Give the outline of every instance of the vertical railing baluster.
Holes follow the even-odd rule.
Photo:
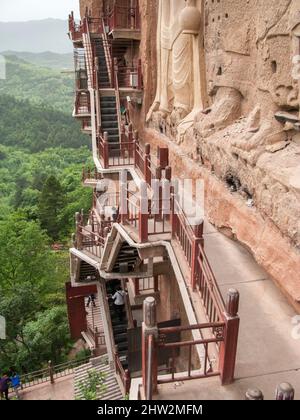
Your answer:
[[[189,378],[191,377],[191,373],[192,357],[192,346],[190,343],[189,348],[188,364],[188,376]]]

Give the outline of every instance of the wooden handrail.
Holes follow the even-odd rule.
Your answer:
[[[118,71],[117,60],[115,59],[113,64],[114,68],[114,75],[115,79],[114,82],[116,101],[117,116],[118,122],[119,138],[119,142],[121,142],[121,134],[122,136],[121,129],[121,123],[122,125],[121,117],[121,113],[120,94],[119,90]]]
[[[69,375],[73,372],[75,368],[89,362],[90,358],[89,357],[78,360],[74,360],[53,366],[52,363],[46,368],[25,374],[20,376],[20,380],[23,388],[29,388],[33,386],[37,385],[41,383],[50,382],[51,378],[54,379],[65,376]]]
[[[110,85],[113,86],[114,81],[112,75],[112,70],[113,66],[111,54],[110,53],[108,39],[105,26],[105,22],[103,18],[102,20],[102,23],[103,31],[102,35],[103,45],[106,61],[108,73],[109,75]]]
[[[118,354],[116,350],[114,353],[115,364],[116,372],[119,376],[122,381],[124,388],[125,395],[127,395],[129,393],[130,389],[131,379],[129,370],[125,370],[121,362]]]

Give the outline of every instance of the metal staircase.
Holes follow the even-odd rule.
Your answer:
[[[102,38],[98,38],[93,40],[95,57],[97,58],[98,66],[97,73],[98,71],[98,84],[100,89],[110,88],[111,86],[109,72],[109,67],[108,67],[103,44],[103,40]]]
[[[94,217],[78,226],[77,236],[80,238],[70,253],[75,257],[83,260],[80,266],[79,281],[87,281],[93,276],[97,276],[99,293],[103,312],[103,321],[109,361],[114,363],[115,368],[123,382],[128,384],[128,366],[131,365],[132,335],[137,329],[132,317],[131,306],[126,301],[126,312],[120,321],[113,302],[107,298],[115,293],[116,287],[127,282],[134,282],[137,290],[138,280],[171,274],[176,279],[189,324],[186,330],[190,332],[194,344],[189,341],[185,345],[191,350],[191,346],[195,345],[195,351],[205,367],[200,377],[209,377],[211,373],[206,367],[210,359],[207,350],[204,355],[200,347],[209,343],[204,340],[210,340],[220,351],[219,371],[213,373],[221,376],[222,384],[231,383],[233,378],[238,327],[237,304],[231,311],[226,308],[215,278],[204,250],[203,229],[203,221],[191,226],[190,220],[176,200],[176,195],[173,189],[169,198],[163,199],[162,189],[153,203],[158,210],[158,215],[149,204],[149,195],[152,191],[151,180],[166,182],[172,180],[172,170],[169,166],[169,156],[167,147],[159,147],[157,159],[153,158],[149,144],[144,146],[139,142],[138,133],[132,131],[132,123],[126,131],[121,122],[121,92],[126,97],[121,85],[125,84],[131,96],[135,94],[133,86],[140,90],[142,85],[141,71],[134,71],[134,66],[123,66],[118,63],[124,56],[125,44],[109,44],[105,29],[96,36],[90,36],[87,24],[87,33],[83,35],[83,42],[86,53],[87,69],[91,99],[91,111],[93,154],[97,172],[114,182],[120,177],[121,169],[127,174],[126,183],[126,197],[127,207],[126,212],[109,221],[103,207],[94,200],[93,207],[102,221],[97,224]],[[193,306],[192,295],[196,293],[202,317],[200,325]],[[139,192],[144,191],[139,197],[128,187],[132,179]],[[120,193],[114,193],[114,206],[118,208],[120,204]],[[127,83],[128,74],[132,80],[137,76],[140,83]],[[170,206],[169,214],[162,210],[167,201]],[[182,260],[186,261],[187,271],[183,273]],[[190,370],[186,380],[193,379]],[[165,344],[157,342],[157,349]],[[141,210],[145,207],[149,209],[148,213]],[[178,344],[178,339],[174,344],[174,349]]]
[[[109,310],[110,314],[113,333],[114,341],[119,359],[124,369],[128,369],[128,336],[127,332],[128,328],[128,323],[127,316],[125,310],[122,314],[122,319],[120,320],[119,316],[116,312],[114,303],[111,298],[109,301]],[[112,280],[106,284],[107,294],[112,296],[116,291],[118,286],[122,286],[120,280]]]
[[[103,132],[108,132],[108,139],[109,143],[119,143],[119,131],[118,116],[117,111],[116,96],[115,95],[111,96],[100,96],[101,120],[101,125]]]

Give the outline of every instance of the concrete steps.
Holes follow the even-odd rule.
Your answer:
[[[105,363],[105,358],[102,357],[96,364],[91,362],[88,363],[77,368],[74,373],[74,391],[75,399],[82,399],[83,397],[80,388],[80,383],[87,383],[88,377],[89,372],[94,370],[100,373],[100,372],[106,375],[105,383],[106,389],[100,396],[99,394],[97,400],[124,400],[123,395],[121,389],[119,385],[114,371],[110,368],[109,364]]]

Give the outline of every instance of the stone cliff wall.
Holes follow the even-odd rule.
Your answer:
[[[210,221],[233,238],[243,243],[250,249],[257,260],[269,272],[299,311],[300,305],[300,123],[299,115],[300,83],[295,76],[294,57],[300,54],[300,0],[139,0],[142,26],[140,51],[143,67],[144,88],[145,92],[142,113],[138,108],[134,120],[140,120],[141,138],[155,145],[166,143],[170,146],[175,173],[181,177],[202,178],[206,184],[206,213]],[[88,6],[94,15],[99,15],[103,0],[81,0],[81,10]]]
[[[153,60],[153,42],[143,54],[145,66],[152,69],[156,66],[158,82],[155,99],[148,115],[145,133],[148,142],[156,144],[171,141],[174,145],[172,157],[177,175],[206,179],[206,213],[212,223],[246,245],[253,253],[260,264],[264,266],[299,309],[300,287],[299,273],[300,263],[300,183],[299,82],[293,76],[293,57],[300,53],[300,2],[296,0],[242,0],[188,1],[191,13],[189,17],[185,2],[163,0],[157,10],[157,36],[161,38],[157,45],[157,59]],[[196,18],[196,8],[201,14],[201,23],[199,28]],[[178,36],[178,26],[184,27],[186,33]],[[153,96],[153,84],[151,80],[150,91]],[[149,85],[146,79],[145,88],[146,93]]]

